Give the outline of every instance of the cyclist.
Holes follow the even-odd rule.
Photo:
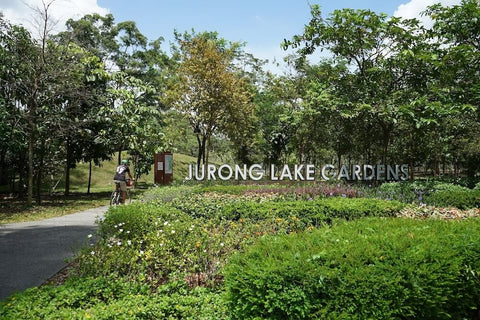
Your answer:
[[[122,204],[124,204],[127,197],[126,175],[128,174],[128,177],[132,180],[134,180],[131,175],[129,167],[129,161],[125,159],[123,159],[118,167],[117,165],[116,172],[114,178],[113,177],[116,187],[116,191],[120,186],[120,189],[122,193]]]

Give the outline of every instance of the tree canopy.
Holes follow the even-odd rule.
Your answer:
[[[119,152],[127,150],[134,163],[136,177],[149,172],[155,152],[167,149],[196,156],[198,166],[208,163],[211,156],[232,162],[274,164],[329,162],[340,165],[358,163],[409,163],[411,176],[415,172],[476,176],[480,170],[480,33],[480,4],[474,0],[464,0],[457,6],[432,5],[424,12],[434,23],[428,28],[415,19],[403,19],[367,10],[341,9],[324,16],[319,5],[311,5],[311,16],[302,33],[282,42],[280,46],[297,50],[286,59],[295,68],[291,74],[273,74],[264,70],[264,62],[245,51],[245,44],[224,39],[215,31],[174,33],[176,39],[169,54],[163,50],[163,38],[148,40],[133,21],[116,22],[113,16],[93,14],[67,22],[65,31],[55,34],[48,34],[48,14],[44,14],[42,38],[36,39],[23,27],[11,24],[0,16],[0,185],[32,202],[35,194],[38,202],[44,185],[53,191],[61,178],[65,181],[65,194],[69,192],[70,170],[82,161],[97,164]],[[315,64],[308,62],[307,57],[317,50],[329,51],[328,57]]]

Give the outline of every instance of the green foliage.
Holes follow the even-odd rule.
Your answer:
[[[173,200],[172,205],[193,217],[224,219],[232,220],[249,219],[255,221],[262,220],[272,217],[284,218],[291,216],[296,216],[308,225],[320,226],[338,218],[349,220],[366,216],[392,216],[405,206],[399,202],[374,199],[356,198],[352,199],[344,197],[319,198],[314,200],[285,200],[281,197],[277,198],[275,194],[269,194],[259,197],[248,195],[244,197],[236,196],[225,196],[219,195],[206,197],[201,194]]]
[[[214,291],[199,287],[191,289],[183,282],[176,282],[158,287],[157,293],[152,295],[149,288],[139,283],[126,280],[121,281],[108,277],[100,277],[98,278],[72,278],[58,288],[51,286],[29,289],[23,293],[19,293],[0,303],[0,318],[7,319],[109,319],[225,319],[225,308],[220,294]]]
[[[386,159],[410,163],[410,171],[416,166],[424,166],[436,176],[440,173],[440,166],[462,168],[464,173],[471,177],[475,176],[479,169],[479,141],[480,123],[477,108],[479,100],[478,66],[479,52],[478,21],[480,17],[479,3],[475,0],[464,0],[459,4],[446,7],[440,4],[432,5],[424,14],[433,20],[433,26],[427,29],[416,19],[403,19],[365,9],[341,9],[324,16],[319,5],[311,5],[311,19],[304,27],[303,33],[283,42],[283,47],[297,49],[298,58],[294,62],[299,74],[291,80],[303,88],[297,94],[297,100],[302,100],[301,108],[291,108],[291,119],[300,119],[297,132],[291,133],[284,149],[293,158],[299,153],[314,162],[322,161],[326,154],[334,152],[339,164],[346,158],[365,163],[379,161],[385,163]],[[315,66],[308,65],[305,57],[317,50],[327,50],[332,53],[332,58]],[[285,100],[280,97],[274,105],[281,105]]]
[[[425,203],[436,206],[452,206],[461,209],[480,208],[480,190],[472,190],[459,187],[453,188],[447,187],[449,188],[441,189],[431,194],[425,198]]]
[[[458,222],[405,220],[401,219],[377,219],[359,220],[307,233],[292,236],[270,237],[263,238],[240,254],[233,255],[224,271],[229,310],[233,319],[255,319],[259,318],[280,319],[423,319],[469,318],[474,310],[479,308],[480,260],[480,219]]]
[[[426,204],[427,205],[445,207],[455,207],[459,209],[467,209],[479,207],[479,195],[477,190],[468,188],[463,185],[464,180],[459,180],[459,184],[454,184],[445,182],[442,179],[438,180],[406,182],[384,183],[377,189],[373,188],[365,191],[368,196],[391,200],[394,199],[406,203]]]
[[[209,217],[194,218],[190,215],[165,204],[160,207],[157,201],[149,204],[136,204],[111,210],[101,223],[100,232],[101,238],[96,246],[85,249],[79,260],[82,274],[93,276],[115,275],[148,283],[155,287],[167,281],[186,277],[190,285],[204,285],[215,286],[219,279],[219,272],[232,252],[239,250],[259,236],[267,234],[285,234],[299,232],[308,227],[295,216],[288,216],[281,218],[270,216],[251,224],[246,218],[236,221],[213,219]]]
[[[100,234],[101,238],[94,248],[86,248],[80,260],[80,268],[85,275],[96,276],[115,275],[148,283],[153,286],[187,275],[190,283],[201,283],[215,286],[218,280],[219,272],[232,252],[236,251],[251,243],[255,238],[267,234],[290,234],[332,223],[336,219],[355,219],[367,216],[393,216],[404,207],[401,203],[375,199],[352,199],[337,197],[312,201],[307,200],[287,201],[270,194],[235,194],[239,187],[233,187],[232,192],[227,194],[228,187],[218,189],[226,192],[221,194],[210,191],[206,193],[196,193],[205,188],[184,186],[175,188],[162,188],[151,191],[157,196],[144,203],[138,202],[128,206],[111,208],[100,225]],[[182,196],[172,200],[176,196]]]
[[[192,127],[192,131],[198,131],[198,165],[202,158],[204,163],[208,165],[211,137],[218,133],[228,136],[233,141],[245,142],[240,138],[247,135],[248,129],[252,126],[254,106],[252,102],[252,93],[248,90],[250,85],[248,79],[241,77],[235,59],[238,51],[240,51],[241,43],[228,43],[225,39],[219,38],[217,33],[210,33],[206,32],[198,34],[185,33],[183,35],[176,33],[176,37],[179,47],[179,56],[181,60],[165,98],[165,102],[173,107],[181,114],[187,118]]]
[[[168,206],[159,206],[155,204],[146,204],[137,202],[127,206],[123,206],[111,207],[108,212],[104,215],[104,219],[100,225],[100,235],[105,238],[116,236],[123,240],[130,239],[134,237],[142,237],[143,234],[157,229],[158,221],[160,219],[167,220],[181,219],[185,215],[180,211]],[[117,231],[121,229],[126,231],[122,234]]]
[[[436,306],[440,296],[451,297],[444,287],[423,289],[423,281],[440,285],[451,280],[447,261],[458,262],[456,256],[447,255],[453,251],[461,253],[463,266],[470,266],[473,273],[464,273],[478,280],[476,266],[468,264],[477,258],[474,253],[478,222],[467,231],[449,229],[449,225],[419,224],[406,219],[368,219],[364,217],[390,217],[398,215],[413,217],[443,217],[444,211],[437,212],[428,207],[408,206],[397,201],[367,198],[327,197],[320,195],[310,199],[310,189],[287,186],[183,186],[155,188],[145,193],[142,199],[130,205],[111,208],[100,222],[98,238],[95,244],[84,248],[77,258],[76,276],[57,288],[46,286],[14,295],[0,304],[0,318],[18,318],[21,313],[32,314],[31,318],[68,317],[74,319],[87,318],[194,319],[265,318],[395,318],[395,312],[401,310],[422,318],[423,314],[415,313],[426,297],[432,296],[432,300],[425,304],[428,311],[438,316],[432,305]],[[464,306],[474,297],[468,284],[457,288],[466,298]],[[232,294],[241,284],[249,287],[239,289],[240,300],[231,300]],[[459,212],[449,210],[446,217],[460,218]],[[463,248],[464,240],[473,242],[473,246]],[[231,267],[239,261],[249,263],[241,266]],[[226,287],[228,291],[229,300],[224,300]],[[474,209],[468,215],[478,215]],[[445,279],[437,275],[445,272]],[[407,279],[399,284],[397,279]],[[238,277],[231,281],[235,272]],[[248,303],[240,304],[245,298]]]

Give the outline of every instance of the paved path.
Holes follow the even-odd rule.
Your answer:
[[[73,214],[39,221],[31,222],[0,225],[0,301],[14,292],[40,285],[67,265],[66,259],[72,257],[77,250],[88,241],[88,235],[94,232],[97,228],[95,221],[97,217],[101,217],[109,206],[104,206]]]

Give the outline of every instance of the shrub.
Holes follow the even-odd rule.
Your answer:
[[[177,199],[172,202],[172,206],[194,218],[223,219],[231,220],[248,219],[256,221],[272,217],[283,217],[296,216],[308,225],[319,226],[336,218],[351,219],[366,216],[394,216],[396,212],[402,209],[405,205],[397,201],[389,201],[377,199],[337,197],[321,198],[306,200],[286,200],[273,194],[248,194],[240,196],[210,193]]]
[[[419,202],[419,198],[424,192],[427,186],[416,183],[407,181],[403,182],[392,182],[384,183],[379,186],[377,190],[371,188],[369,194],[373,194],[374,197],[389,200],[397,200],[406,203],[410,203]]]
[[[480,206],[480,190],[472,190],[462,185],[444,182],[436,180],[431,180],[427,181],[399,182],[386,183],[382,184],[377,190],[370,190],[367,194],[372,197],[390,200],[394,199],[406,203],[428,204],[433,206],[454,207],[461,209],[467,209]]]
[[[446,183],[453,184],[461,186],[468,188],[473,189],[477,183],[480,183],[480,178],[479,176],[475,177],[457,177],[451,176],[445,175],[447,176],[439,176],[438,181],[444,182]]]
[[[215,286],[219,279],[219,272],[232,252],[240,250],[256,238],[268,234],[291,234],[332,223],[335,219],[354,219],[366,216],[393,216],[404,206],[400,203],[375,199],[350,199],[342,197],[335,197],[314,200],[282,201],[272,200],[272,195],[263,194],[253,196],[249,195],[245,196],[212,193],[197,194],[167,203],[160,204],[156,201],[132,204],[111,209],[100,224],[100,238],[96,246],[84,249],[79,261],[81,274],[94,277],[111,275],[119,278],[138,279],[154,287],[174,279],[187,277],[189,282]]]
[[[425,197],[425,203],[430,205],[439,206],[450,206],[455,207],[461,209],[468,209],[477,207],[480,207],[480,190],[472,190],[460,187],[441,189]]]
[[[126,280],[120,281],[114,279],[100,277],[102,278],[78,278],[70,279],[63,285],[58,287],[48,286],[30,289],[12,296],[8,299],[0,303],[0,318],[7,319],[129,319],[225,319],[225,307],[220,294],[207,288],[198,287],[191,290],[184,282],[171,283],[159,287],[157,293],[151,293],[147,287],[138,283]]]
[[[295,235],[263,238],[244,252],[231,257],[224,271],[229,312],[233,319],[399,319],[459,319],[471,317],[474,310],[480,308],[480,220],[448,221],[374,218],[358,220],[333,227]]]
[[[242,218],[246,219],[261,220],[270,217],[281,217],[296,216],[306,225],[312,225],[316,227],[331,223],[332,219],[344,219],[349,220],[362,217],[371,216],[393,216],[405,206],[399,202],[374,199],[335,197],[330,198],[318,199],[311,201],[305,200],[274,202],[276,201],[268,201],[260,203],[252,202],[246,202],[230,203],[225,205],[221,212],[222,216],[227,219],[237,220]]]
[[[187,216],[182,212],[165,204],[149,203],[135,203],[125,206],[111,207],[104,217],[100,224],[99,234],[105,239],[112,237],[125,240],[141,237],[147,232],[158,229],[158,224],[166,221],[170,221],[178,219],[185,219]]]
[[[219,272],[232,252],[242,249],[256,238],[266,234],[289,234],[305,230],[307,226],[294,216],[287,216],[283,218],[269,217],[253,223],[244,219],[233,221],[222,219],[199,218],[195,219],[185,214],[169,215],[177,210],[166,206],[162,207],[148,206],[142,211],[132,209],[131,216],[116,214],[123,211],[112,211],[102,223],[101,230],[103,235],[95,246],[84,249],[79,258],[80,271],[84,275],[97,277],[110,275],[119,278],[136,279],[155,287],[173,279],[185,279],[193,285],[203,285],[216,286],[220,277]],[[133,217],[133,221],[127,219]]]

